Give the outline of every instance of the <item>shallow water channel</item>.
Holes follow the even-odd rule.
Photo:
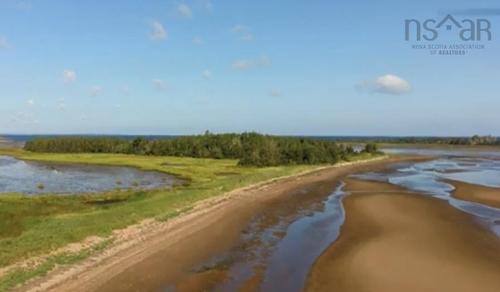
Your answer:
[[[282,216],[276,215],[274,220],[258,217],[254,218],[241,236],[240,243],[236,248],[214,257],[205,263],[193,268],[193,272],[221,268],[227,271],[225,280],[216,287],[215,291],[236,291],[251,282],[257,282],[258,291],[302,291],[306,282],[308,273],[315,261],[339,236],[345,216],[342,199],[349,194],[343,191],[344,184],[340,181],[336,186],[332,186],[331,193],[327,196],[305,204],[292,215]],[[441,151],[437,153],[433,150],[434,155],[439,154],[436,158],[428,162],[406,163],[396,163],[384,171],[361,173],[352,176],[360,179],[382,181],[403,187],[410,191],[448,201],[450,205],[468,214],[500,236],[500,209],[478,203],[455,199],[450,194],[454,188],[447,180],[461,181],[466,183],[498,188],[500,197],[500,162],[498,153],[486,153],[482,155],[469,155],[462,153]],[[432,154],[424,151],[418,154]],[[302,196],[308,195],[306,190]]]
[[[158,172],[144,171],[129,167],[99,166],[93,165],[44,163],[19,160],[15,158],[7,156],[0,156],[0,193],[19,193],[35,195],[44,193],[67,194],[90,193],[101,192],[119,189],[128,189],[132,188],[141,189],[167,188],[172,186],[177,181],[175,177]]]

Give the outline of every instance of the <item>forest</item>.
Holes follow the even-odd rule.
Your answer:
[[[347,146],[331,141],[315,139],[273,136],[254,133],[230,134],[214,134],[207,132],[202,135],[177,137],[170,139],[148,139],[140,137],[133,139],[126,139],[99,137],[67,137],[35,139],[26,143],[24,147],[26,151],[53,153],[113,153],[145,155],[224,159],[239,159],[239,165],[246,166],[271,166],[297,164],[333,164],[343,160],[347,160],[359,154],[351,146]],[[373,143],[368,143],[362,153],[379,153],[377,146]]]

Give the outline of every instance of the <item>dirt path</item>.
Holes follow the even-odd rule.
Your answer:
[[[242,231],[253,216],[264,208],[271,206],[278,200],[286,200],[288,194],[302,188],[306,188],[316,184],[328,182],[332,188],[338,178],[350,173],[371,169],[381,169],[389,163],[411,159],[402,157],[330,167],[298,176],[289,177],[231,192],[221,197],[203,202],[189,213],[164,223],[152,221],[117,232],[118,241],[103,253],[73,267],[55,271],[31,284],[22,290],[36,291],[145,291],[165,289],[166,283],[180,283],[177,287],[191,290],[202,282],[205,289],[212,282],[217,282],[223,276],[216,272],[204,275],[204,279],[192,279],[190,270],[193,266],[231,247],[238,239]]]
[[[497,237],[474,222],[468,215],[453,208],[445,202],[418,194],[411,194],[395,186],[384,183],[362,181],[349,179],[346,185],[346,190],[352,192],[344,201],[346,217],[339,239],[318,259],[310,272],[307,291],[381,291],[385,292],[398,291],[461,291],[465,292],[474,291],[490,292],[500,291],[500,242]]]

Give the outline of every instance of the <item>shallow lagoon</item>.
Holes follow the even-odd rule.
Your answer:
[[[134,168],[126,167],[99,166],[91,165],[43,163],[19,160],[8,156],[0,156],[0,193],[12,193],[37,194],[47,193],[66,194],[91,193],[130,188],[145,189],[167,188],[173,186],[177,180],[173,176],[157,172],[143,171]]]

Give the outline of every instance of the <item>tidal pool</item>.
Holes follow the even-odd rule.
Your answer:
[[[404,165],[400,165],[391,171],[387,172],[372,172],[355,175],[352,176],[360,179],[380,181],[388,182],[425,195],[435,197],[447,201],[452,206],[475,217],[479,221],[488,226],[496,235],[500,237],[500,209],[479,203],[457,199],[451,196],[454,186],[447,181],[459,181],[472,184],[495,188],[499,188],[498,196],[500,196],[500,160],[496,159],[498,153],[495,155],[488,154],[482,157],[478,156],[464,157],[466,156],[445,156],[431,161]]]
[[[143,171],[128,167],[101,166],[91,165],[43,163],[19,160],[8,156],[0,156],[0,193],[19,193],[35,195],[44,193],[67,194],[90,193],[101,192],[119,189],[127,189],[131,188],[144,189],[167,188],[172,187],[178,180],[173,176],[157,172],[147,171]]]

